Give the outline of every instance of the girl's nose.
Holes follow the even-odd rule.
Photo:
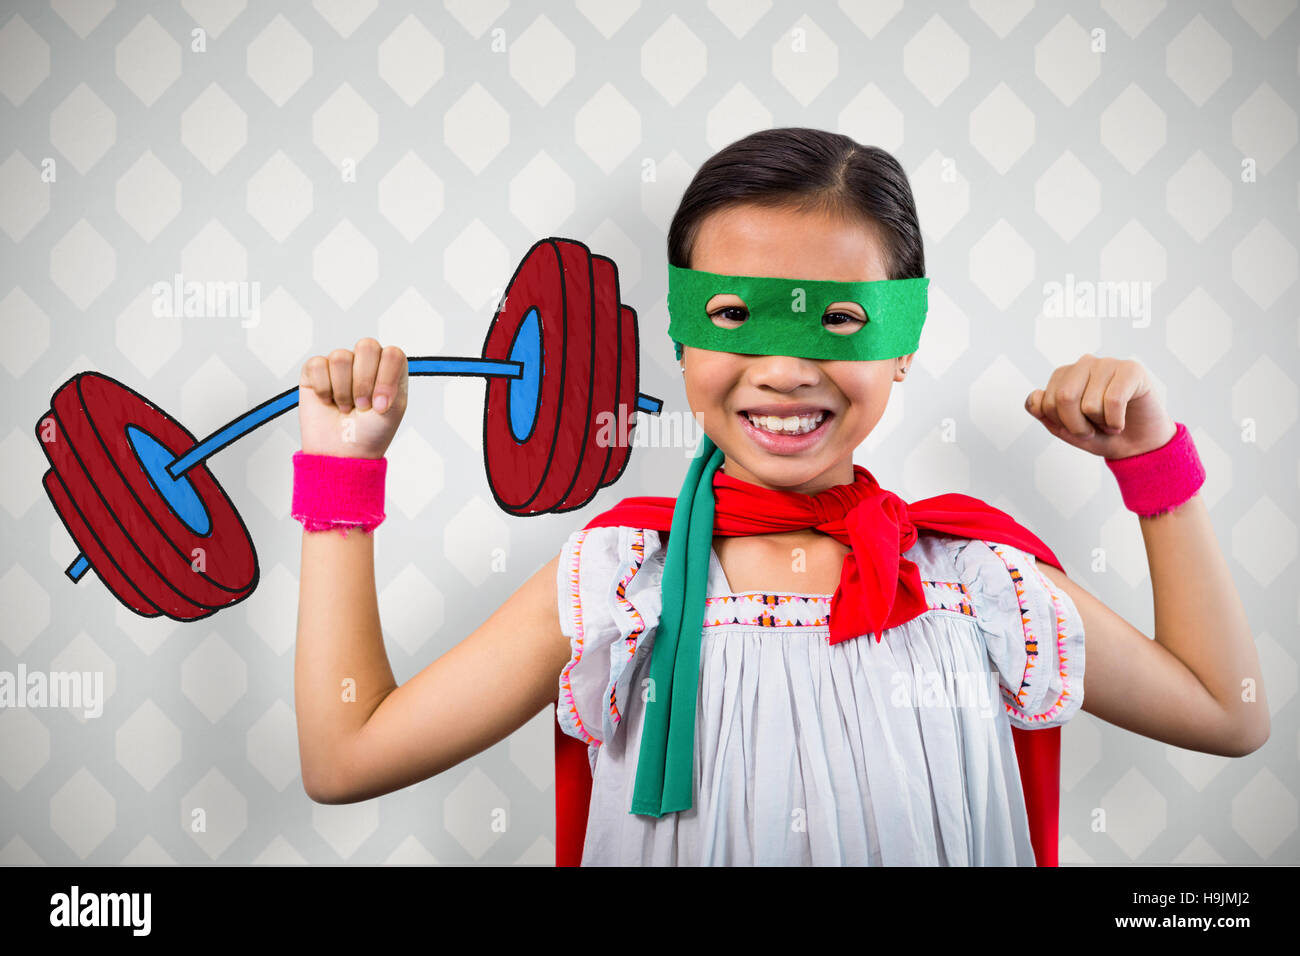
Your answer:
[[[756,387],[764,386],[782,391],[789,391],[804,385],[816,385],[820,380],[821,373],[816,361],[796,356],[774,355],[756,355],[750,357],[747,372],[751,384]]]

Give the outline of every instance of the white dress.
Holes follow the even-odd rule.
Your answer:
[[[1035,865],[1011,726],[1033,729],[1061,725],[1077,711],[1083,699],[1084,649],[1082,622],[1071,599],[1038,570],[1033,555],[999,543],[922,534],[904,556],[918,565],[930,610],[902,626],[886,629],[879,644],[872,635],[829,645],[829,595],[732,593],[715,550],[711,553],[695,727],[693,808],[657,818],[630,813],[645,705],[642,699],[662,604],[661,586],[666,549],[657,530],[601,526],[572,533],[562,549],[557,576],[560,617],[572,654],[561,675],[557,718],[562,731],[587,743],[593,779],[582,865]]]

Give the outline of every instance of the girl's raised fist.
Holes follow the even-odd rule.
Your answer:
[[[383,458],[406,410],[409,380],[407,356],[396,346],[383,347],[373,338],[365,338],[357,342],[354,350],[338,349],[325,356],[313,356],[304,364],[300,378],[299,415],[303,453],[362,458]]]

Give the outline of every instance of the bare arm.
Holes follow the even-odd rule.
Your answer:
[[[1259,748],[1269,738],[1270,720],[1255,643],[1245,611],[1199,492],[1175,509],[1153,517],[1139,517],[1152,583],[1155,624],[1153,641],[1052,566],[1040,561],[1038,568],[1071,597],[1079,611],[1085,630],[1084,710],[1128,730],[1184,748],[1228,756],[1243,756]],[[1175,435],[1176,426],[1157,398],[1148,372],[1139,362],[1087,355],[1054,371],[1045,389],[1031,392],[1025,408],[1053,434],[1075,447],[1109,458],[1129,458],[1164,447]]]
[[[1198,493],[1181,507],[1154,518],[1139,518],[1146,546],[1155,602],[1155,637],[1153,641],[1057,569],[1041,561],[1037,568],[1069,595],[1077,607],[1084,626],[1086,653],[1083,710],[1124,729],[1187,749],[1228,756],[1242,756],[1259,748],[1269,737],[1270,723],[1258,657],[1245,613],[1213,531],[1203,499]],[[1243,701],[1243,681],[1252,681],[1256,699]]]
[[[568,640],[560,629],[556,580],[558,557],[547,563],[469,636],[402,686],[396,685],[384,646],[375,585],[373,537],[356,528],[344,534],[339,531],[304,532],[295,664],[295,702],[303,783],[309,796],[321,803],[353,802],[379,795],[433,776],[495,744],[558,699],[558,677],[569,656]],[[299,414],[304,453],[354,458],[382,458],[403,416],[407,401],[408,365],[402,350],[363,338],[352,352],[343,349],[307,360],[300,379]]]
[[[304,787],[311,798],[321,803],[345,803],[368,799],[429,778],[494,745],[558,699],[558,677],[569,656],[569,641],[560,630],[556,588],[557,556],[541,568],[471,634],[400,687],[395,683],[383,643],[374,581],[373,538],[355,530],[345,538],[338,532],[304,533],[301,593],[295,667],[295,696]],[[355,681],[355,701],[344,698],[344,680]]]

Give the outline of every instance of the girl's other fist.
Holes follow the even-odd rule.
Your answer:
[[[1045,388],[1032,391],[1026,399],[1025,409],[1054,435],[1066,443],[1108,459],[1131,457],[1162,447],[1173,438],[1177,427],[1158,399],[1150,374],[1140,362],[1085,354],[1077,362],[1054,369]]]
[[[409,381],[407,356],[396,346],[383,347],[373,338],[365,338],[357,342],[354,350],[338,349],[325,356],[311,356],[303,366],[299,386],[299,417],[303,453],[360,458],[380,458],[384,456],[405,412]]]

